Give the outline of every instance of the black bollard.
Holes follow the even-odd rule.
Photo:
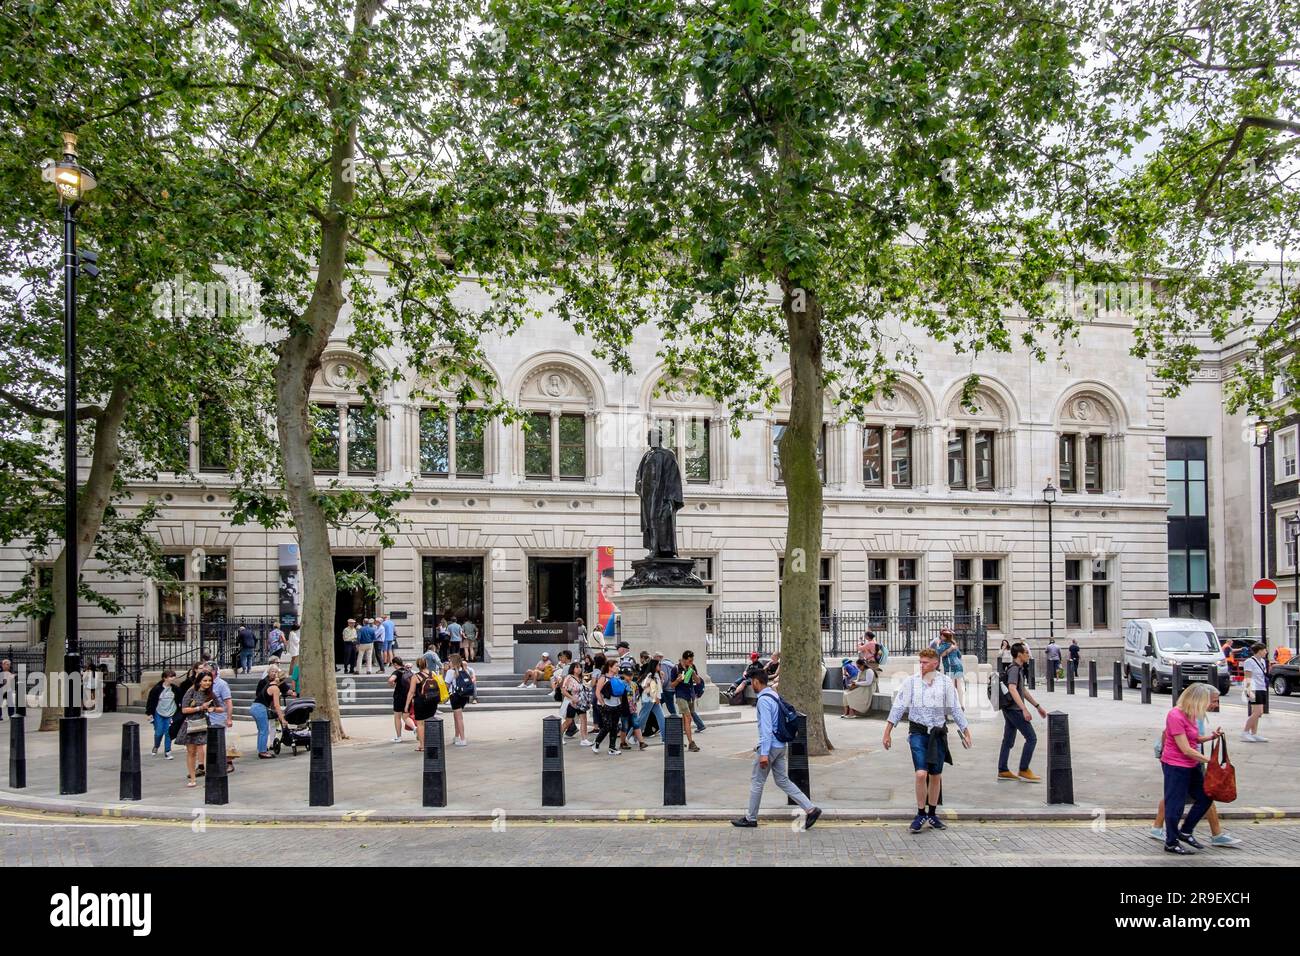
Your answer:
[[[666,716],[663,732],[664,754],[664,806],[686,806],[685,774],[683,737],[683,717],[675,715]]]
[[[225,734],[225,728],[209,726],[207,733],[205,768],[205,804],[221,806],[229,803],[229,782],[226,765],[227,764]]]
[[[1036,670],[1032,656],[1027,662],[1027,681],[1029,689],[1032,690],[1036,689]]]
[[[139,723],[128,721],[122,727],[120,785],[119,796],[120,800],[140,800],[142,796],[142,780]]]
[[[444,727],[442,718],[435,716],[425,720],[422,801],[423,807],[447,807],[447,786]]]
[[[59,770],[60,794],[65,795],[86,793],[87,787],[87,719],[83,716],[59,718]]]
[[[25,716],[14,716],[10,721],[9,780],[10,789],[22,789],[26,787],[25,724]]]
[[[1144,663],[1142,669],[1141,702],[1145,704],[1151,704],[1151,691],[1152,669],[1149,663]]]
[[[543,719],[542,738],[542,806],[565,806],[566,802],[563,749],[561,734],[561,721],[558,716],[550,715]]]
[[[309,782],[309,806],[319,806],[328,807],[334,805],[331,726],[327,719],[312,719],[310,723],[311,740]]]
[[[1051,712],[1048,717],[1047,800],[1048,804],[1074,804],[1068,714],[1061,712]]]
[[[1055,693],[1055,670],[1050,660],[1045,658],[1046,689],[1048,693]]]
[[[1113,665],[1113,685],[1112,692],[1114,700],[1123,700],[1124,691],[1123,674],[1123,670],[1121,662],[1117,661]]]
[[[1075,685],[1076,681],[1075,666],[1073,661],[1067,661],[1066,667],[1067,695],[1074,695],[1076,691]]]
[[[798,717],[798,730],[796,739],[787,745],[787,771],[789,779],[811,800],[807,732],[807,716],[801,713]],[[796,801],[787,796],[787,805],[796,805]]]
[[[1183,678],[1180,664],[1175,662],[1172,666],[1171,691],[1172,702],[1175,706],[1183,688]]]

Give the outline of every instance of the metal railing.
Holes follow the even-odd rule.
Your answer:
[[[182,672],[206,653],[223,667],[234,666],[241,648],[238,631],[244,624],[252,629],[257,639],[253,652],[254,664],[267,662],[267,636],[275,621],[259,618],[238,618],[217,622],[153,622],[136,618],[133,625],[119,627],[117,640],[119,668],[129,676],[123,680],[138,681],[142,672],[172,668]]]
[[[821,623],[823,655],[831,657],[854,656],[869,630],[891,655],[913,655],[931,644],[943,628],[951,628],[962,653],[975,655],[980,662],[987,661],[987,629],[979,614],[954,614],[950,612],[929,612],[910,615],[889,614],[884,615],[867,611],[839,611],[823,617]],[[745,659],[754,651],[764,656],[780,649],[780,617],[775,611],[725,612],[714,615],[712,629],[707,638],[710,659]]]

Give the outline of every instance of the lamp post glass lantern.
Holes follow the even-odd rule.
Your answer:
[[[64,327],[65,390],[64,405],[65,479],[64,559],[65,579],[65,604],[64,715],[60,723],[60,794],[73,794],[86,792],[86,718],[81,714],[79,680],[81,665],[78,650],[78,624],[77,485],[76,281],[79,262],[76,246],[76,209],[83,197],[98,185],[93,174],[78,162],[76,135],[64,132],[62,159],[46,164],[42,171],[43,180],[52,183],[57,191],[63,216]]]
[[[1054,624],[1055,620],[1054,603],[1054,571],[1053,567],[1054,559],[1053,522],[1052,508],[1057,498],[1058,491],[1049,478],[1045,487],[1042,492],[1043,499],[1047,506],[1048,526],[1048,571],[1049,585],[1048,589],[1049,597],[1049,640],[1054,640]]]

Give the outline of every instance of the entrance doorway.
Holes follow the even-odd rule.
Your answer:
[[[362,619],[375,616],[375,600],[362,588],[337,591],[334,630],[335,662],[340,665],[344,662],[344,647],[341,635],[349,618],[356,620],[358,628]],[[349,573],[364,572],[377,584],[375,556],[371,555],[333,556],[333,568],[336,575],[341,572]]]
[[[529,557],[529,612],[531,617],[542,622],[572,622],[580,619],[587,623],[587,557],[548,558],[542,557]]]
[[[422,560],[422,601],[423,637],[426,642],[435,639],[439,620],[445,618],[449,621],[454,617],[462,626],[468,621],[473,621],[477,634],[474,650],[475,660],[484,660],[483,651],[485,643],[483,561],[482,557],[451,557],[425,556]]]

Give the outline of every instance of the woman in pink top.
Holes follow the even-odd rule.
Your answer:
[[[1207,684],[1197,683],[1183,691],[1174,707],[1167,713],[1161,761],[1164,777],[1165,827],[1165,851],[1185,856],[1189,851],[1181,843],[1199,850],[1205,847],[1193,836],[1193,831],[1212,803],[1203,788],[1203,767],[1210,759],[1197,749],[1200,744],[1222,735],[1221,729],[1202,737],[1198,730],[1198,721],[1204,718],[1211,704],[1212,692]],[[1193,805],[1184,820],[1182,814],[1190,794]]]

